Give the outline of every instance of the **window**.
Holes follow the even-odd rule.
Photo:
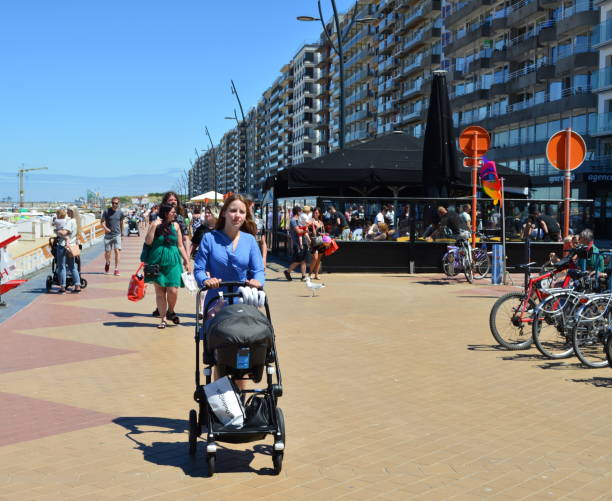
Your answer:
[[[549,85],[549,95],[550,101],[553,101],[561,99],[562,86],[561,82],[551,82]]]
[[[535,140],[538,141],[545,141],[547,138],[547,124],[545,123],[540,123],[542,124],[537,124],[535,127]]]

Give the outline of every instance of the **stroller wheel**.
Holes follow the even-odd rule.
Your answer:
[[[273,461],[274,473],[275,475],[279,475],[282,470],[282,465],[284,453],[281,451],[274,451],[273,454]]]
[[[88,284],[87,280],[85,278],[81,278],[81,288],[86,288]]]
[[[197,419],[197,415],[196,411],[192,409],[189,413],[189,453],[191,456],[195,456],[197,448],[198,426]]]
[[[207,456],[208,476],[211,477],[215,474],[216,470],[216,454],[214,453],[208,453]]]
[[[286,446],[286,441],[285,424],[284,415],[282,409],[281,409],[277,407],[276,410],[276,414],[278,429],[280,432],[280,441],[282,441]],[[278,435],[275,441],[278,441]]]
[[[51,290],[53,283],[53,279],[51,276],[47,276],[46,281],[46,291],[48,294]]]

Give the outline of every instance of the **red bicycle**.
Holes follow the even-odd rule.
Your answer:
[[[530,267],[536,263],[529,263],[518,267],[525,271],[526,277],[525,289],[521,292],[510,292],[500,297],[494,304],[490,314],[489,323],[492,335],[500,345],[510,350],[519,350],[528,349],[533,342],[531,325],[533,320],[532,315],[538,303],[550,295],[547,291],[555,282],[555,277],[566,270],[575,268],[574,257],[582,252],[582,248],[571,249],[568,255],[553,265],[553,269],[536,277],[529,277]],[[560,284],[555,284],[555,287],[566,288],[572,284],[572,278],[568,272]]]

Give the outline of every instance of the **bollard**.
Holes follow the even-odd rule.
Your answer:
[[[410,274],[414,274],[415,272],[415,263],[414,261],[410,261],[409,264],[409,272]]]
[[[500,244],[492,244],[492,265],[491,280],[491,284],[496,285],[502,284],[503,278],[503,246]]]

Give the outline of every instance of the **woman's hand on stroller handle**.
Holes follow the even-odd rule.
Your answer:
[[[236,287],[254,287],[261,290],[263,288],[258,280],[252,279],[245,281],[225,281],[225,282],[220,279],[214,278],[209,278],[203,282],[202,286],[202,290],[214,289],[223,286]]]

